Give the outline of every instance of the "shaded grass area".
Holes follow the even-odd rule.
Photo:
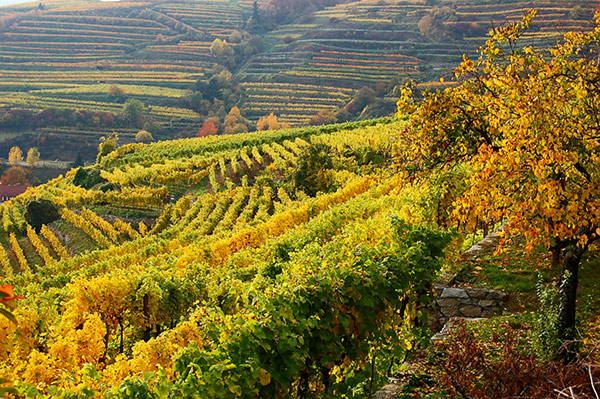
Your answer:
[[[69,254],[78,254],[99,248],[99,246],[82,230],[62,220],[54,222],[55,227],[64,235],[67,237],[66,247]]]
[[[119,218],[123,219],[142,218],[155,219],[161,215],[162,209],[160,208],[145,208],[125,207],[121,207],[113,205],[95,205],[93,206],[89,206],[88,208],[98,214],[103,214],[112,215]]]
[[[509,294],[511,298],[508,309],[514,312],[523,311],[533,311],[538,309],[539,305],[536,292],[538,283],[547,284],[558,284],[560,277],[561,269],[552,265],[551,253],[544,248],[538,247],[528,253],[522,240],[515,240],[515,242],[505,245],[499,254],[496,247],[485,248],[477,259],[460,262],[457,266],[456,280],[459,285],[476,286],[501,290]],[[600,311],[600,297],[595,298],[600,286],[600,250],[596,248],[591,248],[582,261],[579,278],[579,298],[595,297],[585,300],[594,302],[593,308]]]
[[[537,293],[539,284],[551,286],[559,283],[561,267],[553,267],[550,251],[539,247],[528,253],[522,240],[516,240],[497,253],[496,247],[484,247],[477,259],[459,261],[456,265],[456,285],[482,287],[501,290],[509,294],[511,298],[506,308],[514,314],[465,324],[465,328],[474,338],[468,343],[457,343],[454,338],[460,333],[457,328],[451,335],[450,342],[432,345],[413,354],[411,373],[400,369],[396,375],[401,380],[399,398],[424,398],[433,399],[470,397],[464,396],[448,383],[459,371],[449,372],[448,360],[460,352],[465,352],[461,365],[472,368],[470,361],[476,355],[467,353],[477,345],[484,349],[486,365],[504,365],[507,361],[528,362],[545,372],[544,379],[555,378],[552,360],[534,359],[535,345],[532,337],[536,334],[535,319],[538,313],[548,311],[541,308]],[[585,256],[580,266],[577,312],[581,345],[581,358],[578,362],[588,364],[600,364],[600,316],[600,248],[592,247]],[[500,377],[492,377],[472,374],[473,385],[484,384]],[[513,345],[514,352],[506,352],[505,337],[511,333],[517,341]],[[584,375],[578,376],[576,369],[569,378],[587,379],[587,369],[582,369]],[[581,388],[589,390],[590,385],[582,384]],[[582,398],[594,397],[582,393]],[[566,367],[559,364],[558,370]],[[552,392],[547,393],[551,398]]]

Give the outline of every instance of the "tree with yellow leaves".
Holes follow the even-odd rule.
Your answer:
[[[38,149],[36,148],[38,147],[34,147],[30,148],[27,154],[26,162],[28,166],[37,166],[38,163],[40,158],[40,154]]]
[[[265,116],[261,117],[257,123],[257,130],[261,131],[266,130],[277,130],[281,127],[277,117],[272,111],[270,114]]]
[[[136,142],[143,143],[148,143],[152,141],[154,139],[151,133],[145,130],[141,130],[136,134],[135,138]]]
[[[11,165],[15,165],[23,161],[23,154],[21,149],[17,146],[13,146],[9,151],[8,160]]]
[[[99,162],[101,158],[107,155],[113,151],[118,147],[118,134],[114,132],[111,136],[107,137],[103,137],[100,139],[100,143],[98,147],[98,153],[96,162]]]
[[[559,314],[558,331],[559,339],[565,343],[574,337],[578,272],[582,256],[600,234],[600,73],[596,51],[600,34],[600,28],[588,33],[566,33],[563,41],[551,50],[551,58],[531,47],[517,48],[517,41],[534,17],[536,12],[530,11],[521,22],[493,30],[477,61],[465,57],[455,72],[458,86],[434,93],[426,92],[419,103],[407,87],[398,103],[398,115],[409,119],[403,132],[398,161],[405,170],[414,176],[436,169],[448,169],[460,164],[467,164],[473,171],[467,189],[455,203],[454,214],[462,225],[473,228],[477,221],[490,222],[505,219],[504,240],[520,235],[526,238],[529,251],[536,245],[543,245],[553,253],[555,264],[562,264],[561,289],[562,306]],[[561,351],[568,359],[573,353]],[[600,14],[597,18],[600,27]]]

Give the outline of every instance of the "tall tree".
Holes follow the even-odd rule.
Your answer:
[[[463,226],[474,227],[477,221],[491,222],[506,219],[505,240],[520,235],[526,238],[529,250],[540,243],[554,253],[554,262],[562,264],[561,288],[562,304],[559,317],[559,336],[565,343],[573,339],[574,333],[579,265],[583,255],[600,234],[600,72],[595,52],[600,34],[600,29],[587,33],[567,33],[549,57],[531,47],[518,49],[517,40],[530,25],[535,14],[532,10],[525,16],[522,22],[495,29],[475,62],[466,57],[455,72],[458,86],[433,93],[425,93],[422,102],[418,102],[410,89],[405,89],[398,103],[399,115],[409,119],[403,132],[399,162],[407,172],[417,175],[435,169],[447,169],[464,162],[474,171],[468,188],[456,202],[455,214]]]
[[[23,161],[23,154],[21,149],[17,146],[13,146],[9,151],[8,160],[11,165],[15,165]]]
[[[36,148],[38,147],[34,147],[30,148],[27,154],[26,162],[28,166],[36,166],[38,163],[40,158],[40,154],[38,149]]]
[[[145,108],[144,104],[140,101],[136,99],[131,99],[126,101],[123,107],[123,114],[129,121],[132,125],[139,128],[143,127],[146,118],[145,115]]]

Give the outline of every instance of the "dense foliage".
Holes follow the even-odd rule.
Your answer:
[[[519,48],[518,41],[532,22],[535,12],[531,12],[520,22],[496,29],[481,51],[481,58],[475,62],[466,57],[456,71],[459,86],[434,93],[425,93],[423,103],[414,102],[411,90],[407,88],[398,104],[400,116],[408,116],[400,162],[404,168],[412,173],[451,168],[465,162],[473,172],[466,190],[455,203],[455,214],[460,222],[470,228],[476,226],[477,221],[491,223],[505,220],[505,239],[522,234],[528,241],[530,250],[539,243],[554,253],[555,263],[562,262],[562,302],[558,336],[565,341],[573,339],[575,332],[575,308],[579,265],[583,255],[600,235],[600,142],[598,134],[599,68],[596,58],[599,29],[585,33],[569,32],[548,56],[530,46]]]
[[[284,130],[120,146],[105,154],[94,167],[79,168],[2,205],[2,234],[10,245],[0,245],[2,272],[26,298],[15,312],[18,326],[0,321],[1,373],[27,397],[91,397],[248,397],[366,397],[384,382],[391,365],[400,363],[411,349],[427,336],[425,305],[429,304],[433,281],[443,264],[450,235],[424,224],[419,211],[404,199],[401,176],[388,176],[387,169],[400,124],[396,121],[384,120],[292,130]],[[383,161],[375,165],[362,159],[366,147]],[[58,210],[58,215],[37,215],[46,207]]]

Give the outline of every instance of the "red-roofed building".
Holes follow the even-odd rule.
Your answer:
[[[28,186],[22,185],[0,185],[0,203],[3,203],[25,192]]]

